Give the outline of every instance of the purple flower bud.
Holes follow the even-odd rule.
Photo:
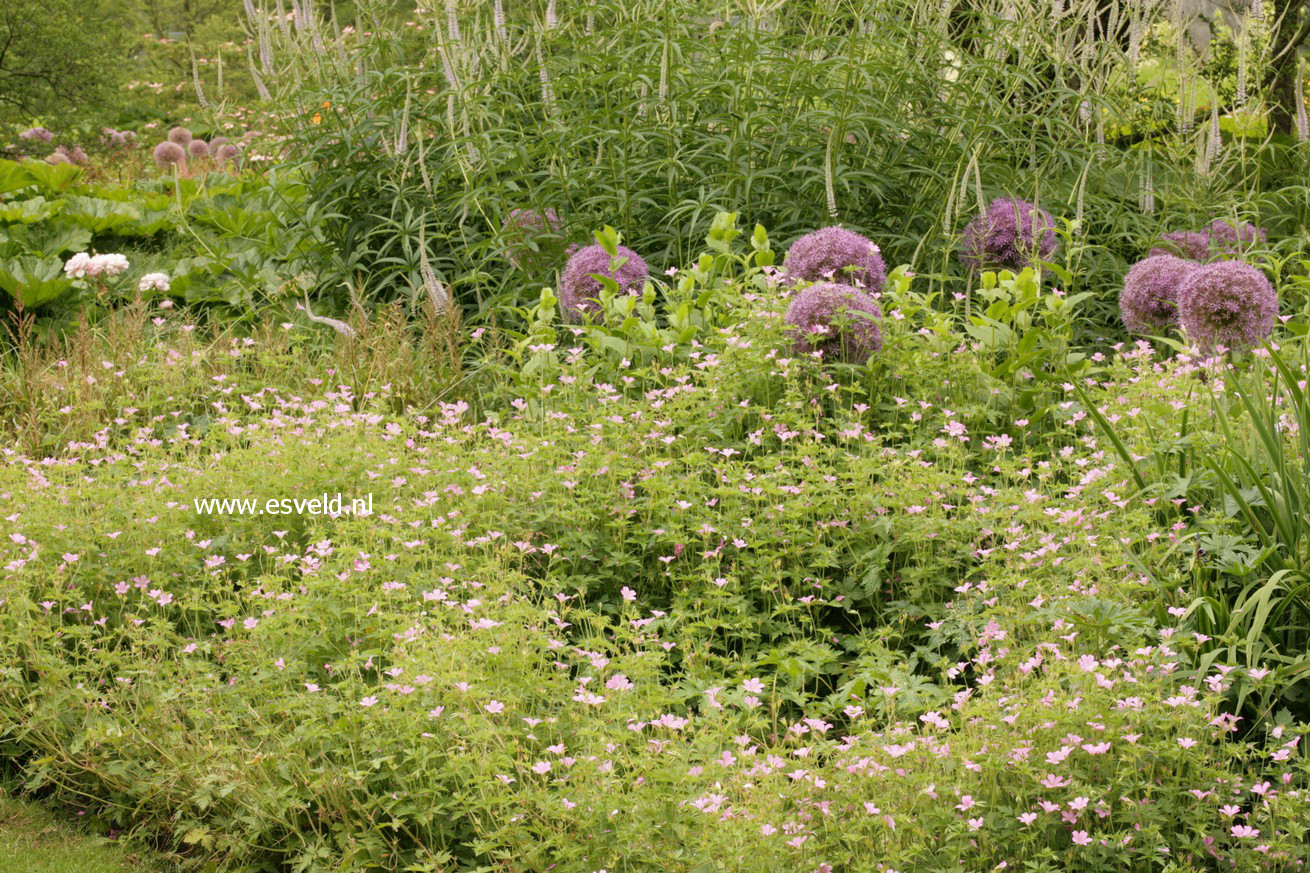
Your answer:
[[[1239,255],[1254,244],[1264,245],[1269,240],[1267,231],[1249,222],[1244,223],[1239,226],[1222,219],[1215,219],[1208,227],[1208,234],[1215,251],[1231,255]]]
[[[153,151],[153,157],[156,164],[162,169],[168,169],[185,164],[186,154],[184,147],[174,142],[167,140],[158,144]]]
[[[229,142],[227,142],[214,148],[214,157],[219,162],[229,161],[234,167],[239,164],[240,151],[239,147]]]
[[[19,134],[19,139],[38,141],[45,143],[51,142],[53,138],[53,133],[43,127],[35,127],[24,131]]]
[[[507,242],[506,257],[516,268],[536,272],[547,268],[558,262],[560,240],[558,234],[562,227],[562,222],[554,209],[550,208],[543,213],[530,209],[514,209],[507,214],[502,223],[502,232]]]

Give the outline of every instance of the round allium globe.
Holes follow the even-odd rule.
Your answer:
[[[578,249],[571,255],[560,278],[559,297],[565,321],[580,323],[585,312],[596,316],[600,311],[598,299],[602,286],[591,274],[607,276],[615,280],[624,294],[635,295],[640,293],[649,275],[648,267],[642,258],[629,248],[620,245],[617,250],[618,256],[627,259],[616,271],[610,271],[610,255],[598,243]]]
[[[1179,231],[1161,234],[1160,240],[1164,245],[1150,249],[1149,255],[1172,254],[1192,261],[1203,262],[1209,259],[1211,253],[1210,246],[1211,242],[1209,233],[1196,231]]]
[[[507,214],[502,223],[502,233],[507,240],[506,257],[516,268],[532,270],[548,267],[554,259],[548,243],[553,239],[558,243],[557,236],[563,225],[556,211],[551,207],[542,212],[531,209],[514,209]],[[553,254],[557,258],[559,253],[557,247]],[[535,243],[537,248],[531,246]]]
[[[190,157],[197,158],[206,158],[210,156],[210,145],[201,139],[193,139],[186,147]]]
[[[1249,222],[1244,222],[1239,226],[1222,219],[1216,219],[1209,224],[1207,231],[1210,240],[1216,250],[1230,255],[1239,254],[1254,244],[1267,244],[1268,236],[1267,231]]]
[[[862,235],[840,227],[832,226],[810,233],[793,242],[784,259],[783,270],[788,279],[815,282],[835,281],[856,286],[870,293],[878,293],[884,286],[886,279],[886,268],[878,246]]]
[[[1220,345],[1230,348],[1251,348],[1272,332],[1279,307],[1277,296],[1271,284],[1261,271],[1242,261],[1228,260],[1197,267],[1190,272],[1179,288],[1179,317],[1181,326],[1188,336],[1204,348],[1212,349]]]
[[[179,145],[184,148],[188,147],[193,138],[192,133],[185,127],[178,126],[170,129],[167,134],[167,140]]]
[[[974,218],[965,229],[960,257],[962,262],[974,269],[997,266],[1019,269],[1032,265],[1038,260],[1051,260],[1058,249],[1058,242],[1055,232],[1055,223],[1051,215],[1030,202],[1014,198],[997,198],[991,202],[984,213]]]
[[[211,152],[217,152],[221,146],[227,144],[232,141],[228,137],[219,135],[210,139],[208,144]]]
[[[66,154],[59,151],[54,151],[45,158],[46,162],[53,165],[62,164],[71,164],[72,162]]]
[[[1121,316],[1126,327],[1131,332],[1148,333],[1165,329],[1178,323],[1179,317],[1178,308],[1179,290],[1183,282],[1198,265],[1191,261],[1169,254],[1154,254],[1136,263],[1127,273],[1119,300]]]
[[[803,353],[819,351],[826,360],[836,359],[858,364],[866,361],[883,346],[881,332],[875,319],[882,317],[881,310],[870,296],[850,285],[825,282],[808,286],[797,293],[786,310],[785,321],[797,351]]]
[[[162,169],[167,169],[185,164],[186,152],[182,145],[167,140],[158,144],[153,151],[153,157],[156,164]]]
[[[234,166],[238,163],[240,152],[239,146],[229,143],[225,143],[214,150],[214,158],[219,162],[228,161]]]

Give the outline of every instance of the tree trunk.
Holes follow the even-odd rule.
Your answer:
[[[1310,33],[1310,0],[1284,0],[1277,5],[1277,16],[1271,47],[1274,57],[1271,67],[1271,111],[1270,122],[1273,130],[1290,134],[1295,132],[1297,112],[1296,103],[1296,77],[1299,73],[1301,49]]]

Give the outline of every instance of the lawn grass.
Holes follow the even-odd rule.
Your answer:
[[[139,873],[166,869],[163,865],[150,862],[138,853],[128,851],[105,838],[92,835],[75,823],[61,820],[45,809],[0,793],[0,873]]]

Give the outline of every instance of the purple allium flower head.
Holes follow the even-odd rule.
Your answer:
[[[1266,244],[1268,239],[1267,231],[1249,222],[1245,222],[1239,226],[1222,219],[1215,219],[1208,227],[1208,234],[1215,251],[1231,255],[1239,254],[1254,244]]]
[[[50,164],[70,164],[72,163],[67,154],[59,151],[54,151],[46,157],[46,162]]]
[[[153,151],[153,157],[156,164],[162,169],[166,169],[185,164],[186,154],[184,147],[174,142],[167,140],[158,144]]]
[[[53,138],[53,133],[43,127],[35,127],[24,131],[19,134],[19,139],[38,141],[45,143],[50,143]]]
[[[188,147],[193,138],[192,133],[186,128],[178,126],[170,129],[167,135],[167,140],[179,145],[184,148]]]
[[[210,156],[210,145],[201,139],[193,139],[186,147],[190,157],[197,158],[205,158]]]
[[[1209,260],[1211,240],[1209,233],[1197,231],[1179,231],[1161,234],[1160,240],[1164,245],[1150,249],[1149,255],[1153,256],[1163,254],[1175,255],[1192,261],[1203,262]]]
[[[129,131],[124,131],[109,127],[104,127],[100,138],[101,142],[110,147],[116,149],[123,149],[129,147],[136,135]]]
[[[240,153],[240,148],[229,142],[216,147],[214,151],[214,157],[218,162],[229,161],[233,166],[237,166]]]
[[[598,244],[593,244],[579,249],[571,255],[560,278],[559,295],[562,313],[566,321],[576,323],[581,321],[584,313],[596,314],[600,312],[598,299],[602,286],[591,274],[608,276],[616,281],[623,293],[634,295],[640,293],[649,275],[648,267],[642,258],[629,248],[620,245],[617,250],[618,256],[627,259],[616,271],[610,271],[610,255]]]
[[[886,279],[886,268],[877,245],[858,233],[840,227],[830,226],[808,234],[795,241],[788,250],[784,259],[783,269],[788,279],[815,282],[834,281],[857,286],[870,293],[878,293],[884,286]]]
[[[802,289],[793,298],[785,315],[788,331],[799,353],[820,351],[827,360],[837,359],[855,363],[862,363],[882,348],[882,335],[878,323],[860,313],[881,319],[881,310],[869,295],[850,285],[822,281]]]
[[[506,257],[516,268],[534,271],[548,267],[558,262],[559,245],[551,246],[551,242],[559,243],[558,234],[563,225],[556,211],[549,207],[544,213],[531,209],[514,209],[507,214],[502,223],[502,232],[507,242]]]
[[[1189,337],[1205,348],[1211,349],[1220,344],[1232,348],[1250,348],[1272,332],[1279,307],[1277,296],[1271,284],[1262,272],[1242,261],[1228,260],[1196,267],[1188,274],[1179,289],[1179,312],[1181,326]]]
[[[960,257],[963,263],[977,270],[990,266],[1001,266],[1018,269],[1034,264],[1036,260],[1050,260],[1059,248],[1055,230],[1055,223],[1051,215],[1030,202],[1014,198],[998,198],[993,200],[984,213],[974,218],[965,229]]]
[[[217,136],[210,139],[208,144],[211,151],[211,153],[216,153],[221,146],[230,143],[231,141],[227,136]]]
[[[70,147],[60,146],[58,150],[72,163],[78,165],[86,165],[89,159],[83,149],[79,146]]]
[[[1192,271],[1199,268],[1194,262],[1167,253],[1152,255],[1134,265],[1126,275],[1119,300],[1122,320],[1129,331],[1140,333],[1159,331],[1178,323],[1179,318],[1178,307],[1179,290],[1183,282]]]

